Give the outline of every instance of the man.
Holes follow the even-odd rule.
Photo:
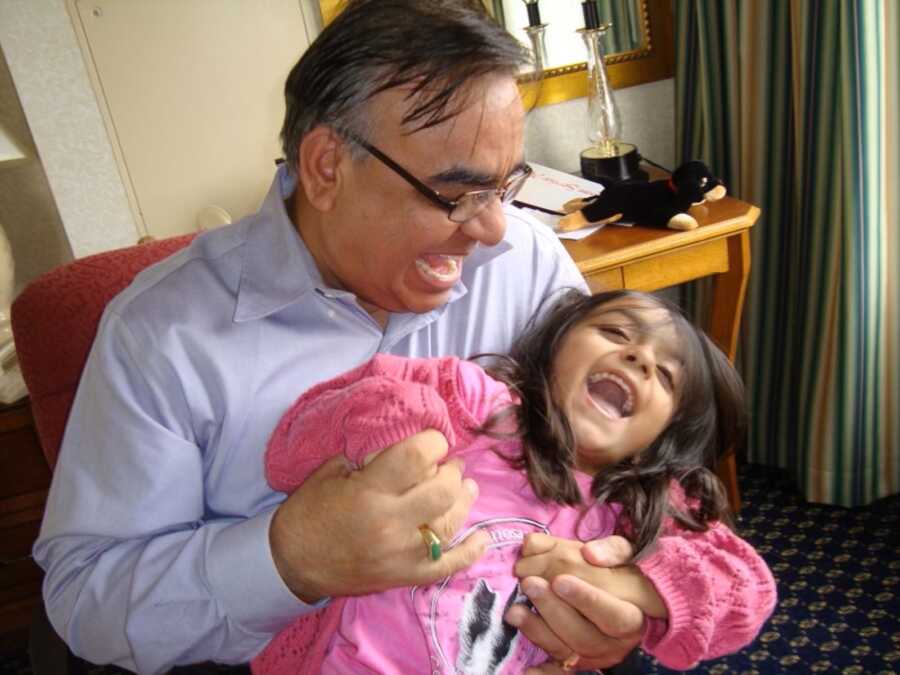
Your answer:
[[[504,351],[547,295],[584,282],[554,236],[502,207],[528,173],[522,154],[523,113],[514,78],[524,56],[517,43],[472,4],[458,0],[358,0],[310,46],[286,82],[287,113],[282,133],[286,160],[258,214],[198,238],[189,248],[147,271],[110,304],[102,322],[72,411],[35,556],[47,572],[44,593],[50,619],[74,652],[96,663],[114,663],[141,673],[160,673],[177,664],[207,661],[245,663],[292,619],[320,608],[331,597],[435,581],[472,563],[487,543],[476,534],[435,560],[425,556],[419,526],[426,523],[444,542],[452,539],[477,495],[477,486],[462,477],[459,462],[440,463],[447,445],[437,432],[424,432],[388,449],[361,471],[349,474],[338,460],[330,462],[287,499],[269,489],[262,474],[265,443],[283,412],[302,391],[381,352],[415,357]],[[509,619],[560,661],[578,652],[584,668],[614,664],[636,643],[641,618],[579,588],[570,608],[537,581],[533,598],[544,619],[515,607]],[[610,617],[621,624],[612,640],[596,630]]]

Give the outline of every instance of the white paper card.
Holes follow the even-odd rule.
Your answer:
[[[573,198],[582,198],[599,194],[604,189],[601,184],[538,164],[529,162],[533,172],[516,197],[516,201],[529,205],[562,213],[563,204]]]
[[[556,231],[556,227],[561,216],[532,209],[525,206],[518,207],[527,213],[541,223],[554,230],[560,239],[578,240],[588,236],[599,229],[605,225],[593,225],[577,230],[564,232]]]
[[[555,230],[560,219],[564,214],[562,207],[564,203],[572,199],[592,196],[600,193],[604,189],[601,184],[538,164],[529,162],[533,172],[514,200],[526,208],[530,214],[540,221]],[[575,231],[557,233],[561,239],[581,239],[591,234],[603,226],[592,225]],[[534,206],[541,210],[527,209],[528,206]],[[556,213],[546,213],[552,210]]]

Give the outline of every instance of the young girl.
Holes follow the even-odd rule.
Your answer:
[[[256,675],[311,673],[520,673],[548,658],[501,618],[513,603],[525,601],[513,571],[524,537],[535,532],[584,541],[619,533],[633,542],[639,574],[628,575],[627,589],[607,589],[639,607],[647,616],[641,646],[667,666],[680,668],[736,650],[752,640],[775,604],[774,580],[760,556],[719,521],[726,517],[722,489],[707,467],[736,440],[743,420],[741,380],[725,356],[673,306],[653,296],[620,290],[590,297],[574,291],[561,298],[488,370],[456,358],[411,359],[379,354],[360,367],[311,389],[282,417],[265,454],[267,477],[272,487],[290,493],[331,454],[343,453],[352,469],[360,467],[375,452],[429,427],[445,434],[452,455],[465,459],[465,476],[476,480],[480,492],[466,523],[449,548],[479,527],[490,534],[488,552],[473,566],[432,586],[390,590],[374,595],[336,599],[323,611],[302,617],[278,635],[252,663]],[[550,558],[548,579],[564,568],[592,583],[600,583],[587,563],[572,568]]]

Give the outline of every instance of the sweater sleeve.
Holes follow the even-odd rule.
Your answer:
[[[342,453],[352,468],[361,466],[365,457],[426,429],[433,428],[442,432],[451,446],[456,442],[446,405],[437,389],[429,384],[410,380],[410,370],[402,358],[378,355],[367,363],[338,377],[316,386],[300,397],[283,416],[268,443],[265,459],[266,477],[272,487],[283,492],[292,492],[317,468],[328,459]]]
[[[457,437],[468,443],[491,416],[515,405],[508,386],[488,375],[482,367],[472,362],[455,359],[448,359],[441,364],[440,390],[449,410]],[[499,431],[515,432],[516,426],[514,418],[510,418]]]
[[[737,651],[752,641],[774,609],[776,598],[775,581],[766,564],[753,548],[722,523],[714,523],[707,531],[698,533],[670,528],[658,541],[654,553],[636,565],[650,579],[663,599],[669,613],[668,622],[650,619],[646,622],[642,643],[643,649],[654,656],[666,667],[682,670],[695,666],[697,662]]]

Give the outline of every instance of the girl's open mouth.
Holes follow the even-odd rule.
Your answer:
[[[604,414],[614,419],[629,417],[633,412],[634,406],[634,395],[628,382],[616,374],[607,372],[589,374],[587,386],[590,397],[595,406]]]

